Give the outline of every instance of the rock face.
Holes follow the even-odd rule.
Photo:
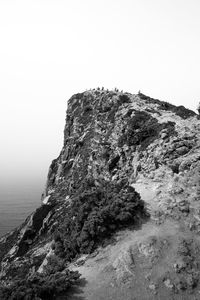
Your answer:
[[[96,89],[73,95],[68,102],[63,147],[57,159],[53,160],[50,166],[46,186],[42,198],[43,203],[21,226],[1,239],[0,243],[1,281],[11,280],[16,272],[42,272],[46,257],[52,252],[53,234],[65,217],[65,213],[73,200],[73,196],[80,187],[85,179],[93,179],[94,185],[98,187],[102,181],[120,183],[124,180],[128,181],[128,185],[134,187],[144,201],[150,214],[149,225],[145,224],[137,233],[132,229],[121,230],[119,241],[112,247],[98,250],[99,254],[95,257],[90,256],[83,266],[71,265],[72,270],[77,270],[88,280],[88,285],[83,291],[85,299],[123,299],[130,299],[134,295],[135,299],[170,299],[170,293],[174,293],[173,299],[187,299],[188,288],[198,294],[199,264],[198,255],[195,261],[195,252],[199,245],[196,237],[200,229],[199,179],[200,157],[200,121],[195,113],[181,106],[177,107],[165,102],[150,98],[140,93],[136,95],[114,91]],[[100,278],[98,286],[88,274],[89,267],[93,270],[96,277],[101,278],[101,272],[106,272],[112,275],[106,283]],[[106,263],[102,263],[98,271],[95,266],[100,263],[96,260],[103,252]],[[171,258],[165,256],[170,248],[172,253]],[[184,251],[175,249],[175,245],[180,249],[184,245]],[[155,275],[157,267],[159,271],[159,276]],[[143,292],[138,288],[138,284],[142,286]],[[179,238],[179,242],[175,241],[175,235]],[[137,289],[127,287],[126,283]],[[135,257],[140,261],[140,265],[136,262]],[[188,243],[188,239],[192,239],[192,243]]]

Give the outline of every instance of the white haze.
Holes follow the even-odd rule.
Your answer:
[[[200,0],[60,0],[0,0],[0,144],[0,184],[8,184],[12,182],[28,182],[34,180],[44,182],[50,162],[58,155],[62,145],[67,99],[73,94],[94,87],[103,86],[110,89],[116,87],[135,94],[139,90],[147,95],[179,105],[183,105],[194,110],[200,98],[199,74],[200,70],[200,17]]]

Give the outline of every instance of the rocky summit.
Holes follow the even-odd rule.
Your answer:
[[[47,181],[42,197],[41,206],[27,218],[21,226],[0,239],[0,299],[68,299],[87,300],[113,299],[117,300],[174,299],[200,299],[200,121],[198,115],[182,106],[176,106],[147,96],[141,93],[134,95],[116,90],[111,91],[98,88],[73,95],[68,102],[63,147],[58,157],[52,161],[48,172]]]

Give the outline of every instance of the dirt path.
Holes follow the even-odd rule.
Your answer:
[[[165,300],[178,299],[182,300],[191,299],[200,299],[190,294],[174,294],[172,270],[174,265],[183,258],[178,256],[177,251],[184,239],[189,239],[193,238],[191,232],[180,229],[180,223],[167,219],[161,225],[157,225],[152,219],[142,225],[138,230],[125,230],[117,233],[116,238],[116,243],[99,250],[96,256],[86,258],[84,264],[80,266],[75,265],[71,265],[71,270],[78,270],[86,280],[85,283],[78,292],[66,298],[72,300],[79,300],[83,299],[90,300],[107,300],[111,299],[116,300],[157,300]],[[140,194],[142,199],[146,202],[151,213],[159,207],[156,201],[156,194],[157,184],[143,184],[137,183],[133,185]]]
[[[158,203],[156,200],[156,196],[158,185],[158,183],[154,183],[152,182],[150,183],[145,183],[147,184],[141,183],[136,183],[132,185],[135,189],[140,195],[141,197],[145,202],[147,206],[148,212],[149,210],[149,212],[151,216],[153,212],[159,209]]]

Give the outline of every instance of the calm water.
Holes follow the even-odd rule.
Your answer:
[[[44,185],[43,183],[38,183],[32,182],[24,185],[20,184],[8,184],[1,186],[0,184],[0,237],[9,231],[13,229],[22,223],[30,213],[34,211],[41,203],[41,196]]]

